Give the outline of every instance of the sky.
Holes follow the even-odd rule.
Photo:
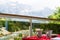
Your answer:
[[[22,0],[20,1],[18,0],[19,3],[27,4],[32,6],[34,10],[41,10],[46,7],[51,8],[49,9],[54,9],[58,6],[60,6],[60,0]]]
[[[32,10],[40,10],[46,7],[53,9],[54,9],[59,6],[60,6],[60,0],[0,0],[0,4],[3,4],[9,2],[17,2],[21,4],[26,4],[31,6],[32,8]]]
[[[60,7],[60,0],[0,0],[0,4],[3,4],[1,5],[6,4],[7,4],[11,2],[18,3],[19,4],[23,4],[28,5],[32,8],[28,9],[31,11],[40,11],[44,9],[44,8],[48,8],[52,10],[55,10],[57,8],[55,7]],[[11,6],[15,6],[17,4],[11,4]],[[27,13],[26,13],[26,14],[30,15]],[[27,11],[29,10],[24,10]],[[23,14],[25,14],[24,12]],[[34,15],[33,13],[32,15]],[[22,12],[23,12],[23,11],[22,10]],[[38,15],[37,14],[37,16],[38,16]]]

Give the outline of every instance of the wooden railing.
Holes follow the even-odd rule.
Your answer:
[[[30,23],[29,30],[30,30],[30,34],[28,35],[32,36],[32,19],[43,20],[45,20],[50,21],[48,20],[55,21],[60,21],[59,19],[54,19],[44,18],[32,16],[20,15],[12,14],[0,13],[0,17],[4,17],[11,18],[18,18],[29,19]]]

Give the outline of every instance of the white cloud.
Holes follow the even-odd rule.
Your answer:
[[[54,9],[59,6],[60,6],[60,0],[48,0],[46,7],[48,7],[52,9]]]
[[[31,6],[33,8],[25,10],[23,7],[23,10],[21,12],[19,11],[21,14],[26,15],[30,15],[28,12],[28,11],[32,11],[30,10],[35,11],[42,10],[46,7],[47,8],[54,9],[59,6],[60,6],[60,0],[0,0],[0,4],[8,4],[10,6],[16,6],[16,4],[14,3],[25,4]],[[34,14],[36,13],[32,14],[31,15],[35,15],[38,13]],[[11,10],[14,14],[15,12],[14,13],[11,9],[10,12]],[[14,8],[13,7],[13,9],[14,9]],[[19,10],[19,9],[18,8],[18,10]],[[44,15],[44,14],[43,13],[43,15]],[[39,15],[39,16],[40,16],[41,15]],[[37,15],[37,16],[38,16],[38,15]]]
[[[3,4],[7,2],[8,1],[2,0],[0,0],[0,4]]]
[[[39,10],[44,8],[47,7],[51,9],[54,9],[58,6],[60,6],[60,0],[19,0],[16,2],[20,3],[30,5],[32,6],[34,10]]]
[[[40,10],[46,7],[51,8],[49,9],[54,9],[58,6],[60,6],[60,0],[0,0],[0,4],[4,4],[8,2],[16,2],[22,4],[26,4],[32,6],[32,10]]]
[[[7,1],[15,2],[18,0],[9,0]]]

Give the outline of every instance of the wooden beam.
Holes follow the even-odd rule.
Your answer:
[[[12,14],[0,13],[0,18],[2,16],[3,17],[7,17],[18,18],[23,18],[30,19],[30,18],[34,19],[38,19],[47,20],[56,21],[60,21],[60,19],[56,19],[44,18],[40,17],[30,16],[22,15]]]

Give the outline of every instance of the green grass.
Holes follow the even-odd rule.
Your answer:
[[[15,40],[22,40],[22,37],[17,37],[15,38],[13,39]]]

